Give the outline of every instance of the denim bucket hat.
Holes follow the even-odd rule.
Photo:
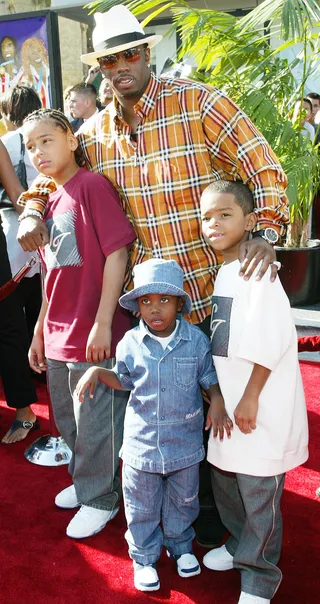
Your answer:
[[[164,294],[181,297],[184,301],[182,313],[189,314],[191,311],[192,304],[190,296],[183,290],[183,271],[176,261],[172,260],[152,259],[137,265],[133,268],[134,285],[134,289],[120,297],[119,302],[122,307],[135,312],[139,312],[139,308],[137,302],[137,298],[149,294]]]

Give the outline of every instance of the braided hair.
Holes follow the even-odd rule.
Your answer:
[[[73,129],[68,119],[63,112],[59,110],[46,108],[42,108],[33,112],[27,116],[23,123],[24,125],[29,124],[35,122],[45,121],[49,121],[53,123],[56,127],[61,129],[63,132],[67,133],[68,131],[74,134]],[[75,151],[75,157],[77,164],[82,168],[85,164],[84,156],[81,149],[79,145]]]

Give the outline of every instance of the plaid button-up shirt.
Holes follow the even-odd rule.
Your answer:
[[[285,234],[285,224],[289,221],[287,199],[285,194],[286,178],[276,157],[263,137],[241,110],[219,90],[188,80],[168,80],[151,74],[147,89],[134,108],[140,120],[136,132],[136,140],[132,140],[130,127],[122,118],[120,105],[112,103],[103,111],[86,122],[79,131],[78,138],[84,154],[87,167],[108,177],[122,192],[123,207],[138,234],[130,256],[133,265],[154,257],[176,260],[184,270],[186,291],[190,294],[193,304],[191,319],[194,324],[203,321],[210,313],[211,299],[216,271],[221,259],[205,242],[201,233],[200,194],[211,181],[220,179],[241,180],[252,190],[258,216],[257,229],[274,226],[281,236]],[[46,195],[55,188],[51,180],[41,177],[35,186],[22,196],[22,201],[29,200],[28,208],[44,211]],[[131,289],[128,279],[125,287]],[[109,211],[106,206],[106,221]]]

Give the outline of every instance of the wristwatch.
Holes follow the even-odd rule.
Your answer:
[[[268,228],[253,233],[252,237],[261,237],[267,241],[270,245],[274,245],[278,242],[279,238],[278,232],[273,228],[271,227],[266,227]]]

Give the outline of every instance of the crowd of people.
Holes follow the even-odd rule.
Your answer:
[[[306,408],[298,362],[296,334],[288,301],[277,275],[279,267],[273,246],[284,236],[289,218],[285,174],[267,142],[243,112],[221,91],[187,79],[157,77],[150,69],[150,50],[162,37],[147,34],[126,6],[116,5],[106,13],[94,15],[93,50],[80,58],[90,68],[86,81],[65,91],[65,112],[45,107],[34,90],[18,84],[0,104],[10,131],[4,138],[13,166],[3,146],[0,179],[13,205],[2,212],[0,285],[10,278],[13,255],[38,252],[45,275],[43,297],[28,286],[23,294],[0,301],[0,369],[8,405],[16,409],[16,418],[1,442],[12,445],[40,425],[30,406],[37,400],[27,360],[36,376],[46,372],[56,425],[71,450],[70,485],[55,496],[57,507],[78,509],[65,530],[68,537],[81,540],[100,531],[116,516],[123,495],[127,529],[125,536],[133,564],[135,588],[141,591],[157,591],[161,586],[156,564],[164,547],[182,579],[198,575],[202,570],[192,548],[194,538],[208,550],[202,561],[207,568],[217,571],[237,568],[241,575],[240,604],[267,604],[274,596],[283,578],[278,564],[282,542],[281,496],[287,471],[305,462],[309,454]],[[27,327],[29,298],[39,306],[32,320],[32,342]],[[16,173],[21,160],[25,161],[28,190],[24,191]],[[18,342],[21,361],[21,381],[12,379],[13,355],[16,372]],[[102,76],[98,97],[94,82]]]

